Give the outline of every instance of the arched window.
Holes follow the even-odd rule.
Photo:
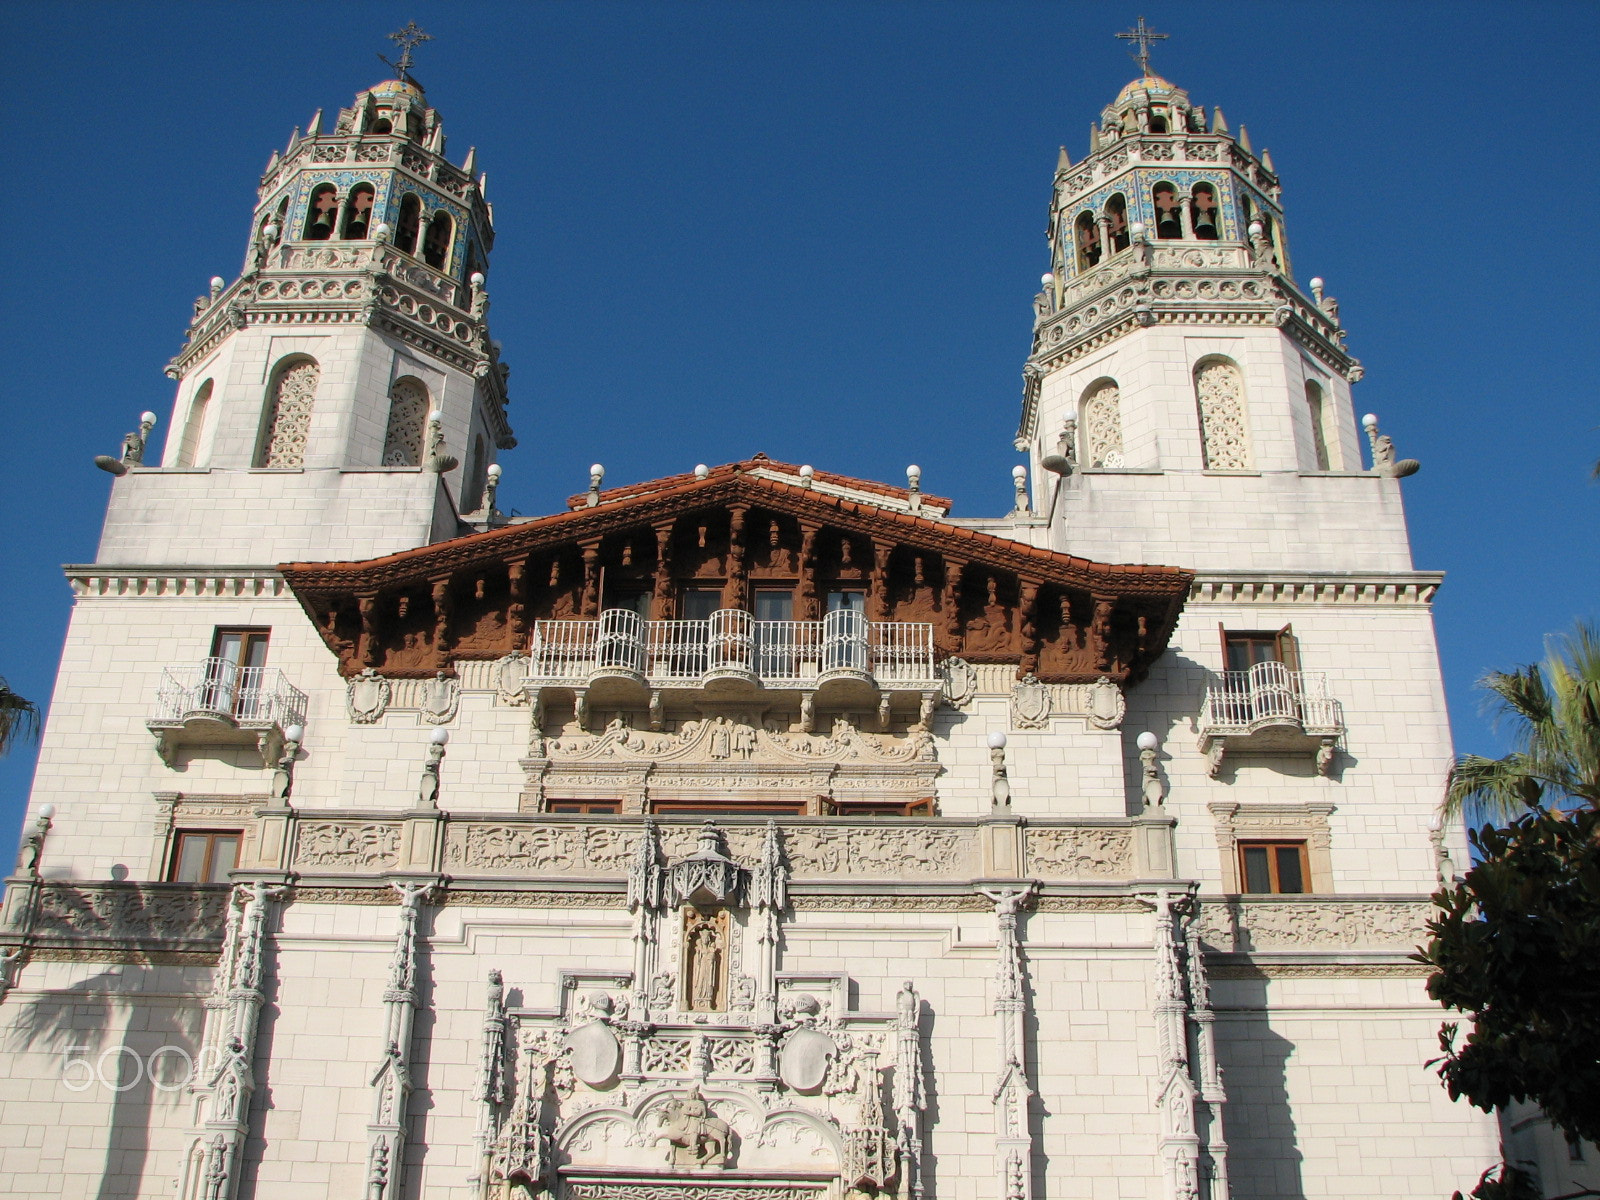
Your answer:
[[[191,467],[196,465],[205,428],[208,407],[213,391],[213,380],[207,379],[198,388],[191,399],[180,438],[176,457],[173,465],[177,467]]]
[[[1198,183],[1193,188],[1190,202],[1191,224],[1194,237],[1201,240],[1219,240],[1219,214],[1215,188],[1209,183]]]
[[[429,400],[427,389],[420,381],[412,377],[403,377],[395,381],[390,393],[391,401],[382,459],[383,466],[419,466],[422,457]]]
[[[1168,120],[1163,109],[1152,107],[1149,112],[1148,120],[1149,132],[1153,133],[1162,134],[1169,132]]]
[[[1101,241],[1094,216],[1091,212],[1084,212],[1078,216],[1075,223],[1078,266],[1080,270],[1096,265],[1100,260],[1102,253]]]
[[[1328,414],[1323,390],[1320,384],[1309,379],[1304,383],[1316,470],[1334,470],[1327,421]]]
[[[328,240],[333,234],[338,206],[337,190],[333,184],[322,184],[313,191],[308,208],[304,239],[309,240]]]
[[[1196,398],[1200,424],[1204,468],[1210,470],[1251,470],[1251,460],[1241,373],[1235,363],[1225,358],[1212,358],[1200,361],[1194,372]]]
[[[1131,243],[1126,201],[1122,194],[1116,193],[1107,201],[1106,210],[1113,254],[1127,249]]]
[[[345,201],[342,237],[347,240],[360,240],[368,238],[374,201],[374,189],[372,185],[363,183],[355,186]]]
[[[453,233],[453,221],[448,213],[441,211],[435,214],[428,224],[424,241],[423,256],[427,265],[441,271],[447,271]]]
[[[1115,379],[1102,379],[1093,383],[1085,391],[1080,402],[1079,428],[1081,432],[1084,464],[1091,467],[1121,467],[1125,465],[1120,414],[1120,391]]]
[[[401,201],[395,239],[395,246],[407,254],[416,254],[421,222],[421,201],[415,193],[406,193]]]
[[[254,466],[269,468],[298,468],[303,466],[313,404],[320,374],[317,362],[301,357],[290,361],[277,372],[263,416],[261,437]]]
[[[461,505],[461,512],[475,512],[482,508],[487,471],[487,463],[484,441],[481,435],[474,436],[472,456],[464,477]]]
[[[1155,224],[1157,239],[1177,239],[1183,237],[1182,214],[1177,190],[1174,184],[1165,181],[1155,184],[1152,190],[1152,198],[1155,210]]]

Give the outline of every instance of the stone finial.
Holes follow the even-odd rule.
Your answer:
[[[1012,468],[1012,475],[1014,491],[1014,506],[1012,516],[1026,516],[1031,514],[1027,489],[1027,468],[1020,463]]]
[[[274,768],[271,787],[271,795],[274,800],[286,803],[292,791],[294,767],[304,734],[304,727],[296,724],[285,729],[282,750]]]
[[[492,516],[496,511],[496,496],[502,475],[503,469],[499,463],[491,463],[486,470],[483,504],[484,511]]]
[[[589,470],[589,488],[585,507],[594,507],[598,505],[601,485],[603,481],[605,472],[602,463],[593,463]]]
[[[141,465],[148,437],[157,423],[157,417],[153,411],[142,412],[138,429],[124,435],[120,459],[105,455],[97,456],[94,460],[95,465],[101,469],[118,476],[124,475],[130,467]]]

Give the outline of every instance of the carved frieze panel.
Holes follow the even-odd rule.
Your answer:
[[[1132,830],[1128,827],[1104,826],[1042,827],[1033,825],[1026,830],[1026,870],[1029,875],[1045,878],[1074,879],[1110,879],[1132,877],[1136,872],[1133,850]]]
[[[1348,901],[1330,900],[1286,901],[1237,898],[1229,900],[1203,900],[1198,920],[1201,939],[1209,949],[1226,952],[1391,950],[1409,952],[1427,939],[1426,922],[1433,910],[1429,901]]]
[[[41,885],[33,931],[37,938],[50,941],[221,942],[229,890],[219,886],[117,882],[51,882]]]
[[[398,823],[352,820],[315,820],[300,823],[297,828],[294,861],[295,867],[341,870],[382,870],[392,868],[399,862],[400,828]]]

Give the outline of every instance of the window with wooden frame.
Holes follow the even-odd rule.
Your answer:
[[[174,846],[168,878],[171,882],[200,883],[220,883],[228,881],[229,874],[237,864],[241,832],[237,830],[222,831],[183,831],[178,834]]]
[[[908,802],[882,801],[843,801],[819,797],[819,806],[826,814],[837,816],[932,817],[935,813],[935,802],[931,796]]]
[[[799,802],[719,800],[655,800],[651,806],[651,813],[658,815],[681,816],[803,816],[805,805]]]
[[[1219,624],[1219,631],[1222,643],[1224,667],[1225,671],[1247,671],[1258,663],[1270,661],[1283,663],[1291,672],[1300,670],[1298,645],[1290,624],[1278,630],[1230,630]]]
[[[546,812],[553,814],[599,815],[615,815],[620,813],[621,803],[617,800],[549,800],[546,805]]]
[[[1240,876],[1245,894],[1306,894],[1309,868],[1306,843],[1302,841],[1252,842],[1238,842]]]

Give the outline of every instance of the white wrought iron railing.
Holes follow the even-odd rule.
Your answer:
[[[208,658],[192,666],[165,669],[158,691],[153,722],[176,724],[195,719],[217,720],[239,726],[277,725],[281,727],[305,723],[306,694],[289,684],[277,668],[243,667],[225,658]]]
[[[1321,673],[1291,671],[1283,662],[1271,661],[1255,664],[1247,670],[1223,672],[1207,691],[1200,722],[1202,734],[1249,734],[1268,727],[1299,726],[1308,732],[1334,732],[1343,730],[1342,704],[1328,695],[1326,677]]]
[[[871,622],[859,611],[834,611],[819,621],[757,621],[748,611],[718,610],[704,620],[646,621],[630,610],[607,610],[596,620],[555,620],[535,622],[527,676],[531,683],[582,685],[599,673],[623,673],[639,676],[654,686],[693,684],[723,671],[752,675],[768,686],[799,687],[825,680],[832,672],[865,675],[889,686],[935,686],[932,624],[912,622]]]

